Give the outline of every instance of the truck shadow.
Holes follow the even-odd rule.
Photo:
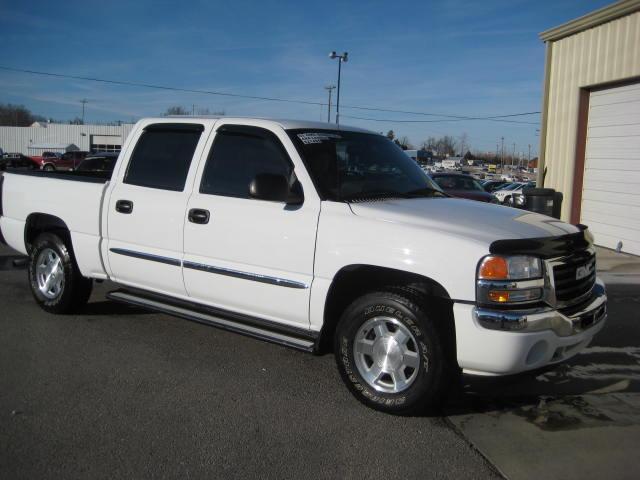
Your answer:
[[[463,376],[461,387],[454,389],[442,413],[449,417],[472,417],[479,414],[497,418],[507,414],[516,415],[546,431],[568,430],[615,424],[622,425],[640,424],[640,410],[637,405],[640,395],[640,347],[616,347],[594,346],[586,349],[568,362],[556,367],[514,376],[489,378]]]
[[[81,310],[81,315],[86,316],[99,316],[122,315],[134,315],[153,314],[154,312],[141,308],[107,300],[101,300],[97,301],[91,301]]]
[[[0,255],[0,271],[17,270],[23,270],[27,268],[27,263],[28,257],[21,255],[18,254],[14,255]]]

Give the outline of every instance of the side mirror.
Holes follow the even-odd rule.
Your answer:
[[[249,188],[249,193],[252,198],[268,201],[280,202],[290,204],[298,204],[303,202],[301,189],[297,180],[292,189],[289,188],[289,182],[285,176],[281,175],[263,173],[265,174],[258,174],[251,182]]]

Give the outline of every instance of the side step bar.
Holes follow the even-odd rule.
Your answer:
[[[118,302],[132,305],[183,318],[237,333],[308,352],[313,352],[317,333],[300,329],[300,335],[295,335],[289,332],[277,331],[277,325],[270,322],[247,318],[247,321],[240,321],[241,316],[231,313],[227,315],[205,306],[195,305],[191,306],[180,300],[173,301],[167,297],[152,296],[126,290],[117,290],[106,294],[108,299]],[[256,325],[257,321],[265,325]]]

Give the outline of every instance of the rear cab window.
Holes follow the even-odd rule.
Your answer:
[[[175,191],[183,191],[193,157],[204,128],[202,124],[172,123],[162,123],[146,126],[138,140],[128,164],[123,183],[138,186]]]

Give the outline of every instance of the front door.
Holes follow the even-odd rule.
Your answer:
[[[255,317],[309,329],[309,297],[313,274],[314,249],[320,202],[309,184],[303,204],[297,205],[252,199],[248,187],[256,175],[263,173],[285,175],[292,185],[297,181],[293,158],[300,161],[284,131],[278,136],[268,130],[254,126],[224,125],[217,129],[206,163],[201,168],[188,205],[190,216],[185,226],[183,274],[188,295],[198,302]]]

